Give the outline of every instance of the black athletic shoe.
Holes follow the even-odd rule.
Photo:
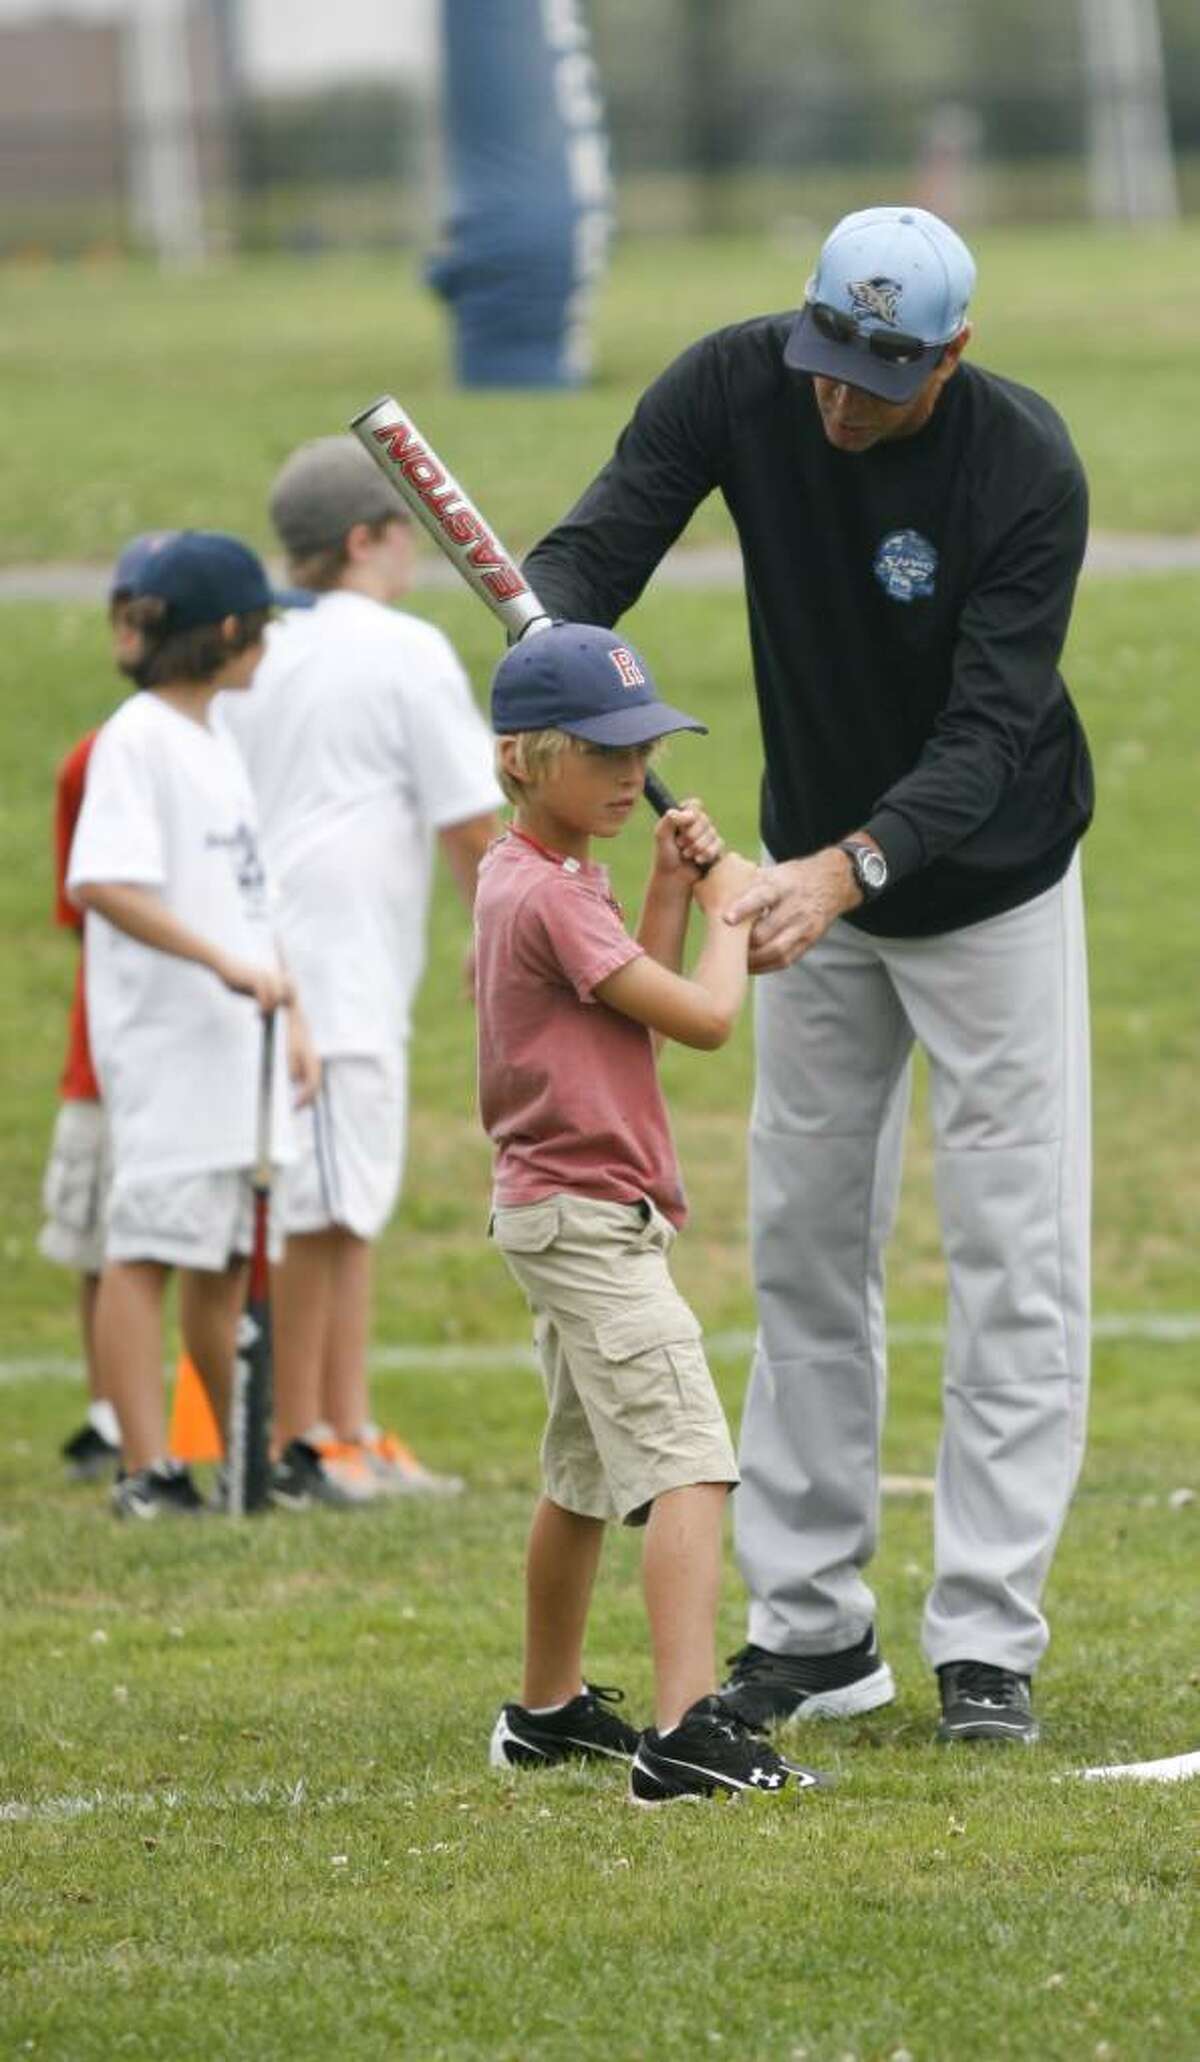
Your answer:
[[[101,1479],[113,1473],[120,1463],[120,1448],[112,1444],[89,1422],[62,1444],[61,1454],[66,1466],[69,1479],[80,1482]]]
[[[608,1707],[623,1701],[623,1690],[586,1683],[582,1693],[555,1712],[535,1714],[515,1702],[504,1705],[496,1721],[490,1739],[489,1762],[493,1768],[549,1766],[573,1759],[616,1759],[630,1762],[639,1746],[640,1733]]]
[[[896,1694],[891,1669],[881,1658],[873,1626],[855,1646],[831,1654],[802,1656],[774,1653],[750,1643],[726,1661],[731,1674],[717,1692],[725,1706],[753,1727],[801,1720],[855,1716],[891,1702]]]
[[[361,1501],[330,1477],[317,1450],[305,1440],[295,1439],[288,1444],[273,1468],[268,1494],[270,1502],[284,1509],[301,1510],[320,1504],[341,1508],[353,1508]]]
[[[146,1468],[129,1474],[119,1473],[112,1491],[112,1506],[116,1517],[123,1519],[153,1520],[163,1516],[195,1516],[203,1513],[207,1508],[193,1481],[188,1469],[176,1462],[159,1461]]]
[[[942,1665],[937,1669],[943,1714],[935,1738],[942,1744],[975,1740],[1008,1741],[1027,1746],[1035,1745],[1040,1735],[1040,1727],[1031,1705],[1030,1678],[988,1663],[965,1661]]]
[[[690,1708],[679,1723],[664,1739],[651,1727],[642,1734],[630,1773],[630,1800],[644,1808],[684,1800],[697,1801],[718,1792],[735,1795],[751,1790],[777,1795],[790,1786],[800,1789],[830,1787],[830,1779],[788,1761],[715,1695],[704,1698]]]

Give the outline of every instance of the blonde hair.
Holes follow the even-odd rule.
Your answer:
[[[543,780],[556,760],[569,750],[580,754],[622,750],[627,748],[597,745],[555,728],[506,734],[515,738],[517,749],[516,755],[522,777],[517,779],[506,770],[501,759],[501,737],[496,740],[496,772],[498,783],[509,802],[519,806],[525,797],[525,790]],[[654,740],[645,748],[647,765],[657,756],[662,740]]]
[[[542,730],[515,733],[516,756],[523,778],[517,779],[506,770],[501,759],[502,738],[496,740],[496,771],[498,783],[509,802],[518,806],[523,799],[525,786],[538,784],[544,778],[555,761],[568,749],[578,750],[581,742],[562,730],[551,728]]]

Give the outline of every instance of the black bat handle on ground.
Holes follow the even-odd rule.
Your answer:
[[[676,799],[661,778],[651,769],[647,769],[644,780],[644,797],[659,817],[678,806]],[[700,868],[700,873],[707,873],[710,868],[706,865]]]
[[[253,1235],[245,1304],[239,1323],[234,1362],[226,1461],[225,1511],[234,1518],[266,1508],[270,1484],[269,1444],[272,1395],[269,1284],[269,1223],[271,1184],[271,1127],[276,1011],[263,1015],[258,1085],[256,1158],[251,1178],[253,1197]]]

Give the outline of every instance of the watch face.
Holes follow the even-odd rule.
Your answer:
[[[872,850],[860,851],[859,860],[862,879],[867,888],[878,892],[886,885],[888,874],[887,862],[881,853]]]

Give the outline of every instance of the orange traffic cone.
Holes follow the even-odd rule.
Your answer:
[[[178,1361],[167,1447],[171,1457],[185,1463],[219,1461],[224,1458],[224,1444],[204,1385],[194,1365],[186,1353],[181,1353]]]

